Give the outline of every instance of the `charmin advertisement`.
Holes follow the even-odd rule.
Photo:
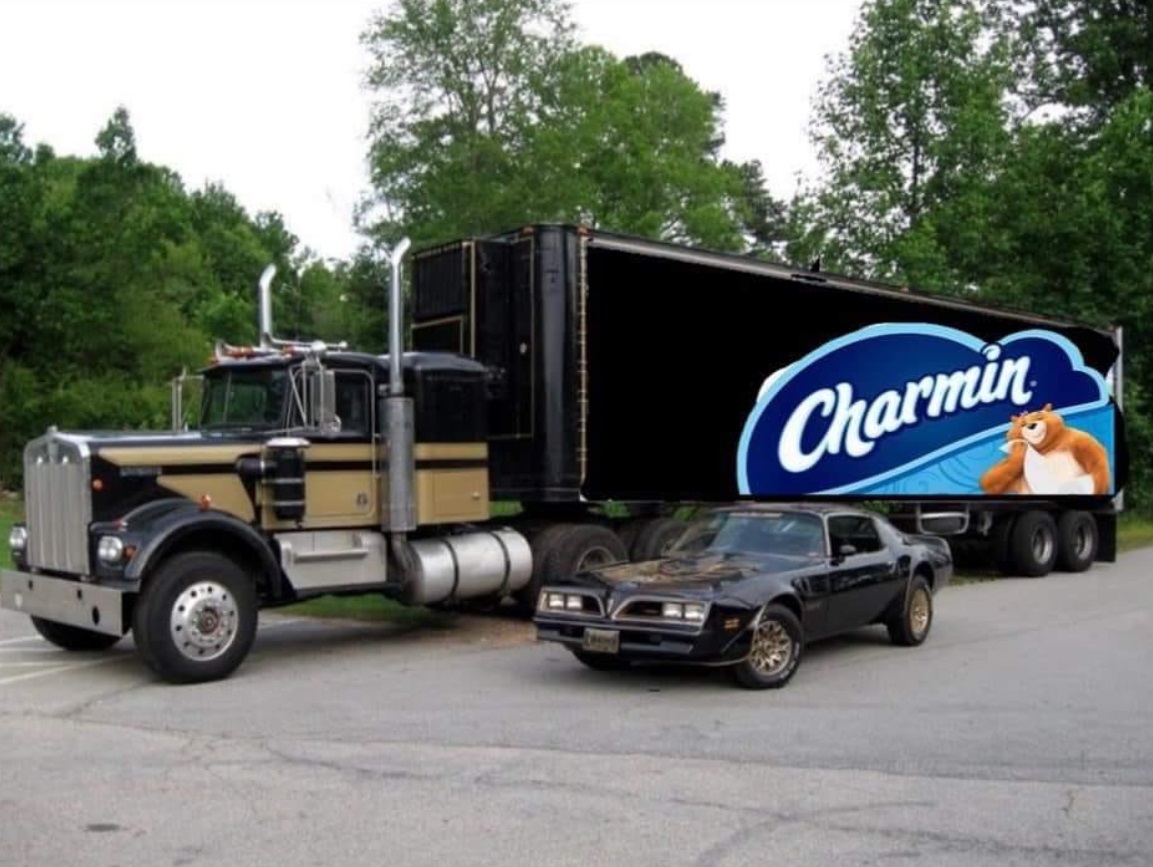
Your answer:
[[[752,407],[739,442],[737,474],[740,494],[755,496],[832,495],[921,496],[1114,495],[1114,408],[1105,378],[1085,364],[1078,348],[1062,335],[1041,329],[1022,330],[990,345],[962,331],[930,324],[886,324],[866,327],[824,345],[781,370],[769,373]]]

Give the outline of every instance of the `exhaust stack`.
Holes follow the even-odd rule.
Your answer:
[[[387,451],[381,457],[384,464],[388,466],[388,490],[386,508],[382,510],[383,529],[392,534],[392,548],[403,576],[411,576],[414,565],[404,534],[417,528],[415,496],[414,427],[414,408],[412,398],[405,395],[402,372],[402,336],[401,262],[411,242],[405,237],[389,253],[391,280],[389,300],[389,348],[390,378],[388,390],[381,407],[385,425],[386,440],[381,447]]]
[[[275,342],[273,338],[273,327],[271,297],[271,283],[277,270],[275,264],[269,264],[262,273],[259,282],[259,345],[264,349],[272,348]]]

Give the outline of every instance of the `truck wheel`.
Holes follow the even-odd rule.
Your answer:
[[[533,574],[528,585],[520,591],[517,598],[521,612],[530,616],[535,610],[541,587],[552,580],[563,580],[579,571],[628,560],[628,554],[618,535],[612,530],[600,524],[559,524],[548,527],[535,536],[531,542],[533,554]]]
[[[991,533],[991,552],[993,564],[997,571],[1006,576],[1013,574],[1014,570],[1014,565],[1011,547],[1012,536],[1017,516],[1013,514],[1006,514],[998,519]]]
[[[922,575],[915,575],[909,587],[908,596],[900,613],[885,624],[891,642],[899,646],[912,647],[922,644],[928,636],[933,621],[933,598],[929,584]]]
[[[258,611],[254,581],[236,562],[220,554],[204,551],[181,553],[161,564],[147,581],[135,607],[133,622],[134,639],[145,663],[169,683],[199,683],[227,678],[247,656],[255,637]]]
[[[1057,568],[1062,571],[1077,573],[1087,571],[1095,561],[1098,545],[1098,530],[1096,521],[1090,513],[1083,511],[1070,511],[1062,514],[1057,524]]]
[[[31,621],[34,628],[45,640],[66,651],[101,651],[109,649],[120,641],[120,636],[111,635],[42,619],[32,615]]]
[[[772,689],[784,687],[792,678],[800,664],[804,647],[803,627],[794,613],[786,607],[773,604],[765,607],[753,632],[748,657],[731,668],[731,674],[738,685],[748,689]]]
[[[645,522],[636,535],[630,547],[630,559],[635,562],[659,559],[666,556],[668,548],[682,535],[687,525],[686,522],[671,518],[656,518]]]
[[[1047,575],[1055,565],[1057,554],[1057,524],[1048,513],[1041,511],[1029,511],[1019,515],[1014,524],[1010,539],[1010,550],[1014,569],[1017,573],[1027,577],[1041,577]]]

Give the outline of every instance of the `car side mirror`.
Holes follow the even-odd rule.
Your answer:
[[[841,545],[838,551],[839,556],[843,558],[855,555],[857,553],[857,549],[854,545],[845,543]]]

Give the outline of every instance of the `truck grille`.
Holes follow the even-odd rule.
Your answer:
[[[89,488],[89,457],[87,447],[82,439],[51,433],[30,442],[24,452],[25,492],[25,510],[29,536],[27,560],[32,567],[76,574],[89,573],[88,526],[91,519],[91,502]]]

